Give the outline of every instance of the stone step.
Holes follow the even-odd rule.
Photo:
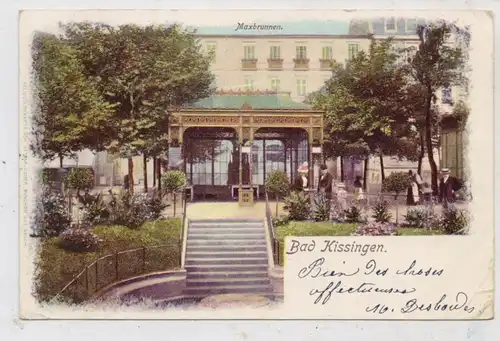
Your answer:
[[[240,251],[242,252],[257,251],[267,252],[267,247],[264,243],[261,245],[233,245],[217,244],[213,245],[197,244],[192,244],[187,246],[187,253],[196,252],[209,252],[209,253],[213,252]]]
[[[256,234],[247,233],[243,234],[221,233],[198,234],[192,234],[188,235],[188,240],[224,240],[228,239],[239,240],[256,240],[261,239],[265,240],[265,236],[264,232]]]
[[[185,268],[187,269],[188,275],[192,272],[199,273],[209,273],[213,274],[218,273],[227,273],[229,274],[248,271],[268,271],[268,263],[264,264],[186,264]]]
[[[187,274],[188,281],[190,279],[205,279],[210,280],[208,279],[229,278],[268,278],[268,271],[232,271],[228,272],[214,271],[205,271],[207,272],[199,271],[192,271]]]
[[[229,246],[246,246],[248,247],[253,246],[257,246],[266,245],[266,240],[263,238],[257,238],[237,239],[233,239],[232,236],[226,239],[218,239],[214,240],[208,239],[194,239],[188,238],[187,243],[187,247],[196,246],[214,246],[218,245]]]
[[[243,264],[247,264],[254,265],[263,264],[267,265],[268,263],[267,258],[259,257],[237,258],[236,257],[230,258],[196,258],[192,258],[186,259],[186,265],[220,265]]]
[[[233,219],[227,218],[229,219],[190,219],[189,222],[190,224],[195,223],[223,223],[263,223],[264,219],[252,218],[243,218]]]
[[[191,228],[204,229],[211,228],[215,229],[234,228],[241,229],[245,228],[252,229],[260,229],[264,228],[264,224],[262,223],[190,223],[189,226]]]
[[[269,285],[270,283],[269,279],[265,277],[261,278],[257,277],[258,278],[247,277],[249,278],[225,278],[211,279],[213,278],[207,279],[206,278],[200,279],[195,279],[189,278],[187,281],[187,287],[213,287],[229,285]]]
[[[272,291],[272,287],[269,285],[226,285],[207,287],[189,287],[185,289],[184,293],[187,295],[214,295],[219,294],[242,293],[266,293],[269,295]]]
[[[218,234],[252,234],[265,235],[264,229],[258,228],[260,229],[236,228],[194,228],[190,227],[188,231],[188,236],[202,234],[211,234],[209,235]]]
[[[209,252],[202,251],[200,252],[188,250],[186,255],[186,259],[199,258],[263,258],[267,259],[267,252],[263,251],[232,251],[216,250]]]

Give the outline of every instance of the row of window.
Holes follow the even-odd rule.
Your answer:
[[[307,80],[305,79],[297,79],[296,82],[296,91],[298,96],[305,96],[307,93]],[[255,82],[253,77],[251,76],[246,76],[244,80],[244,86],[245,90],[255,90]],[[274,77],[270,79],[269,89],[276,91],[280,91],[281,89],[281,83],[279,78],[275,77]]]
[[[397,30],[397,21],[395,17],[393,17],[385,19],[385,31],[388,32],[396,32]],[[415,32],[417,27],[417,19],[406,19],[405,22],[405,31],[408,32]]]
[[[248,60],[256,60],[256,45],[245,45],[243,52],[243,59]],[[296,46],[296,50],[295,59],[304,60],[308,58],[308,51],[307,46],[301,45]],[[275,60],[282,59],[281,48],[280,46],[270,46],[269,51],[269,58]],[[323,60],[333,60],[333,50],[332,46],[323,46],[321,55]],[[359,44],[354,43],[350,43],[348,46],[348,58],[351,59],[359,52]],[[215,57],[216,47],[216,43],[206,43],[206,50]]]

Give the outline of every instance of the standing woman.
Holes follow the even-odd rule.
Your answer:
[[[356,176],[355,180],[353,184],[354,188],[354,200],[363,199],[362,187],[362,183],[361,176]]]
[[[407,190],[407,196],[406,203],[408,206],[412,206],[418,203],[419,199],[419,187],[418,187],[416,178],[412,170],[409,170],[408,174],[410,178],[410,183]]]
[[[298,173],[294,181],[292,188],[292,190],[298,192],[302,192],[306,189],[308,188],[308,171],[309,173],[308,166],[308,162],[303,162],[298,169]]]

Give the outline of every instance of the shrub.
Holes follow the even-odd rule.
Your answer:
[[[308,196],[301,192],[291,192],[289,196],[284,199],[288,212],[288,216],[289,220],[299,221],[306,220],[310,218],[311,209],[310,204],[310,200]]]
[[[276,217],[275,216],[272,220],[273,224],[273,227],[276,227],[283,226],[289,223],[290,220],[288,216],[284,215]]]
[[[387,176],[384,180],[382,186],[383,191],[388,192],[394,192],[396,200],[400,193],[405,192],[411,183],[411,177],[407,173],[401,172],[394,172]]]
[[[161,199],[154,197],[156,198],[148,198],[145,202],[147,219],[150,220],[156,220],[161,218],[162,216],[162,212],[168,205],[164,204],[161,200]]]
[[[167,193],[178,193],[181,189],[185,187],[187,183],[187,179],[185,174],[181,171],[176,170],[172,170],[166,172],[162,177],[162,185]]]
[[[62,232],[70,227],[71,223],[71,217],[68,211],[65,199],[60,193],[53,191],[52,192],[48,186],[43,186],[41,192],[41,197],[38,202],[35,215],[33,231],[35,236],[48,237],[58,236]]]
[[[379,197],[379,198],[373,207],[373,213],[372,217],[374,218],[376,222],[385,223],[386,223],[390,222],[392,218],[392,214],[389,211],[389,203],[381,197]]]
[[[87,191],[93,188],[95,184],[94,176],[92,170],[88,168],[72,168],[68,173],[66,177],[66,182],[69,188],[75,189],[78,191],[82,190]]]
[[[358,223],[363,222],[362,211],[360,207],[355,203],[352,203],[345,211],[344,209],[345,215],[345,222],[350,223]]]
[[[110,215],[109,223],[112,224],[126,226],[132,228],[137,228],[147,221],[150,213],[146,204],[147,198],[147,194],[142,193],[140,194],[131,194],[127,191],[121,191],[118,196],[115,194],[111,193],[112,197],[108,207]]]
[[[359,226],[352,234],[354,236],[391,236],[398,235],[397,230],[397,226],[393,224],[389,223],[377,222],[369,222]]]
[[[345,213],[346,213],[344,209],[340,203],[338,201],[334,200],[331,206],[330,217],[333,222],[340,223],[344,223],[346,219]]]
[[[98,236],[90,230],[85,228],[73,228],[65,231],[60,235],[59,240],[59,246],[68,251],[77,252],[86,252],[95,251],[98,247],[100,240]]]
[[[77,197],[79,202],[82,206],[83,213],[82,224],[88,227],[93,226],[99,224],[104,224],[109,222],[110,214],[109,209],[102,197],[102,193],[98,193],[94,195],[87,192],[83,195],[78,194]]]
[[[449,205],[443,208],[443,212],[439,220],[439,227],[445,234],[452,235],[464,235],[468,233],[470,224],[470,218],[467,210],[457,208],[453,205]]]
[[[408,226],[415,228],[430,228],[438,224],[437,220],[438,218],[436,214],[435,214],[430,206],[419,206],[415,207],[410,207],[407,211],[407,213],[404,217]]]
[[[331,200],[324,194],[326,193],[317,193],[314,198],[314,202],[315,206],[314,211],[314,217],[315,221],[325,221],[329,220],[330,216],[331,206]]]

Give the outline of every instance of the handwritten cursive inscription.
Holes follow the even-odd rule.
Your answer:
[[[328,302],[333,294],[365,294],[370,293],[393,294],[409,294],[414,292],[417,290],[414,288],[403,289],[390,287],[388,288],[384,288],[376,286],[376,284],[372,283],[364,282],[356,286],[352,286],[344,285],[342,281],[334,282],[333,281],[328,284],[326,288],[322,289],[312,289],[309,294],[311,296],[316,296],[314,304],[320,303],[324,305]]]
[[[441,269],[434,269],[430,267],[426,269],[421,269],[415,268],[416,266],[416,260],[413,260],[409,267],[404,270],[397,270],[396,273],[397,275],[414,276],[441,276],[445,270]]]
[[[317,259],[307,266],[303,268],[299,271],[298,276],[300,278],[311,277],[309,278],[326,277],[333,277],[352,276],[356,275],[360,270],[359,268],[353,271],[347,272],[331,270],[332,269],[323,269],[321,266],[325,263],[325,258],[322,257]],[[345,264],[345,261],[342,263]]]
[[[419,311],[451,311],[462,310],[470,314],[475,310],[475,307],[467,305],[468,301],[468,295],[463,292],[458,292],[455,297],[454,301],[447,300],[447,295],[443,293],[439,300],[435,303],[430,302],[426,303],[421,303],[416,299],[412,299],[406,302],[405,306],[401,309],[401,313],[407,314]]]

